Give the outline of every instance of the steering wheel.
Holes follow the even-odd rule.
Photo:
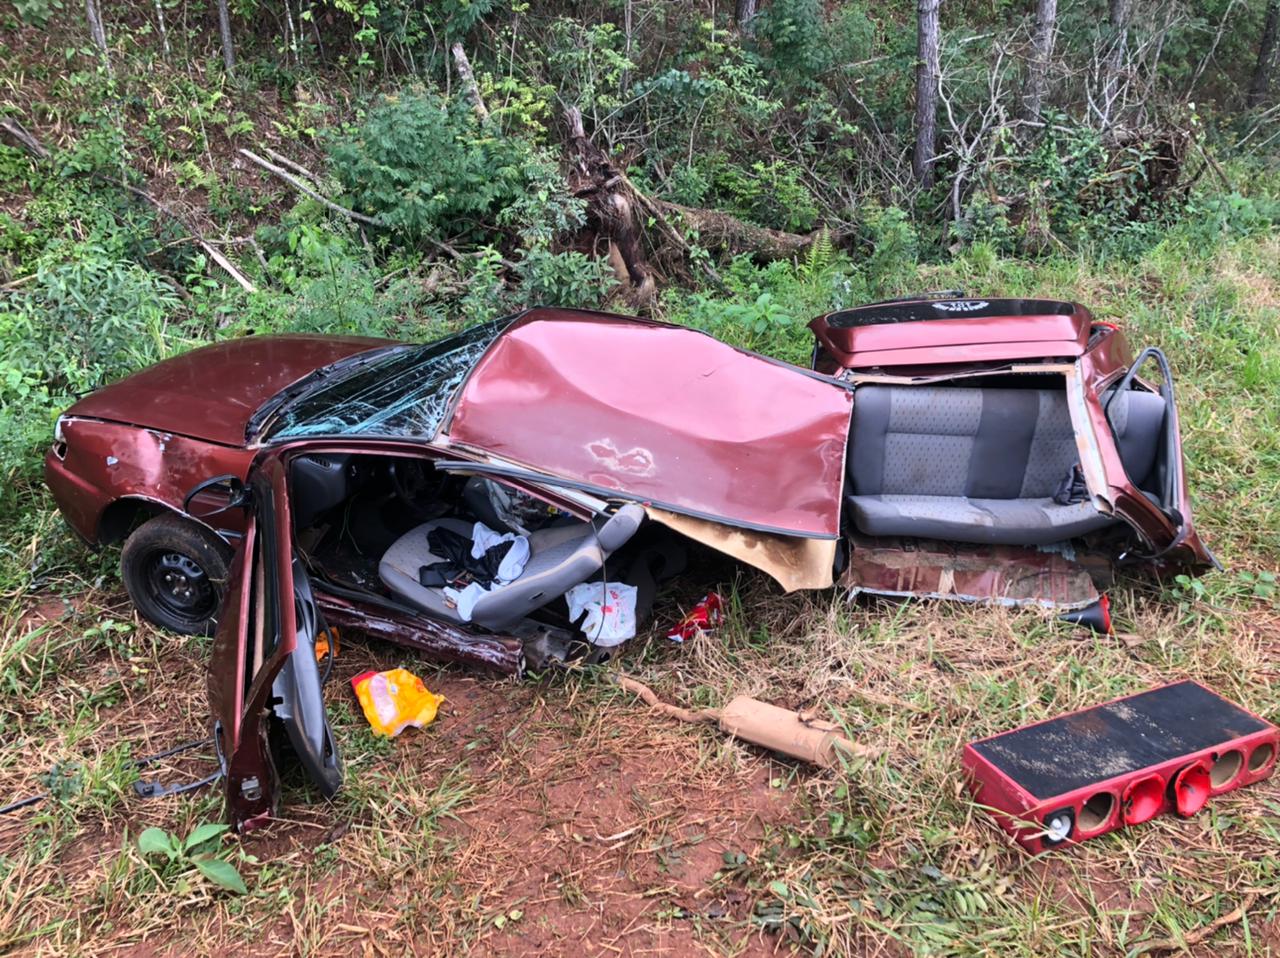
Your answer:
[[[429,517],[439,513],[438,504],[449,478],[447,473],[436,472],[432,464],[420,459],[392,458],[388,464],[388,471],[394,493],[397,499],[416,516]]]

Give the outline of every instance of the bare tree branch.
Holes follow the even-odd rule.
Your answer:
[[[247,149],[242,148],[238,151],[252,162],[285,181],[298,191],[320,203],[327,208],[353,221],[375,226],[383,225],[376,219],[349,209],[329,199],[284,169]]]

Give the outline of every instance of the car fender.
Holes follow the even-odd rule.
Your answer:
[[[85,540],[93,545],[112,540],[103,534],[117,531],[104,522],[108,509],[123,501],[137,502],[140,508],[165,509],[196,521],[225,538],[243,532],[243,516],[236,510],[219,515],[216,523],[203,522],[182,509],[183,498],[194,485],[212,475],[226,473],[246,476],[253,453],[246,448],[223,446],[190,437],[101,420],[69,418],[62,421],[62,442],[46,454],[45,481],[70,525]]]

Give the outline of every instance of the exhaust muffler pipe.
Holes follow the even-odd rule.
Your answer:
[[[729,735],[796,759],[826,767],[838,766],[840,752],[848,759],[875,752],[863,746],[856,746],[845,737],[839,727],[831,722],[805,717],[796,712],[756,700],[747,696],[738,696],[720,711],[719,728]]]
[[[838,767],[841,758],[872,758],[881,754],[881,750],[849,741],[838,725],[806,713],[800,713],[759,701],[745,695],[736,697],[720,711],[711,709],[689,710],[661,701],[651,689],[632,678],[619,675],[614,678],[621,687],[636,694],[654,709],[679,720],[692,723],[716,722],[722,731],[736,738],[795,759],[827,767]]]

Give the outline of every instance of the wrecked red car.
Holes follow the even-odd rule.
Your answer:
[[[196,350],[128,377],[79,401],[60,418],[46,464],[47,483],[72,527],[91,544],[123,540],[122,578],[143,617],[187,633],[216,631],[209,687],[232,819],[245,827],[270,814],[277,792],[268,733],[282,731],[324,794],[341,782],[341,763],[323,711],[314,641],[326,628],[351,628],[450,659],[516,673],[565,658],[588,641],[566,613],[565,593],[584,584],[619,579],[651,592],[664,556],[663,538],[693,540],[767,572],[787,590],[841,585],[853,591],[1041,605],[1090,615],[1115,564],[1141,560],[1198,569],[1214,562],[1191,524],[1170,371],[1158,350],[1132,358],[1118,330],[1070,304],[1019,300],[925,299],[833,313],[815,320],[814,369],[808,370],[732,348],[701,332],[640,319],[578,310],[534,309],[422,346],[336,336],[249,337]],[[476,568],[494,537],[524,544],[515,574]],[[1148,361],[1163,373],[1158,389],[1137,376]]]

